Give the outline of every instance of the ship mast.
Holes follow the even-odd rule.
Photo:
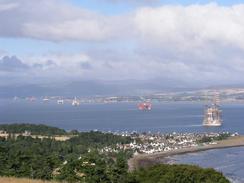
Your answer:
[[[222,125],[221,112],[220,107],[219,103],[220,105],[219,93],[217,92],[215,92],[213,96],[212,104],[207,106],[206,107],[204,116],[203,125],[206,126],[220,126]]]

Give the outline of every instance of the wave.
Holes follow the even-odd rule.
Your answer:
[[[202,127],[202,125],[200,124],[192,124],[188,125],[169,125],[161,127],[158,128],[173,128],[186,127],[193,127],[191,128],[198,127]]]

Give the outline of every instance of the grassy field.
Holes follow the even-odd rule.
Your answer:
[[[4,177],[0,177],[0,183],[58,183],[54,181],[47,181],[37,180],[33,180],[25,178],[12,178]]]

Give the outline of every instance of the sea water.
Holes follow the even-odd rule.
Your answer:
[[[230,148],[211,150],[204,151],[202,152],[192,153],[181,155],[176,155],[169,158],[170,159],[169,163],[187,164],[191,164],[196,165],[207,168],[213,168],[218,171],[223,173],[225,176],[229,178],[231,182],[236,183],[243,183],[244,181],[244,147],[236,147],[234,148]]]
[[[31,123],[40,124],[38,123],[59,127],[68,130],[76,129],[82,131],[96,130],[107,131],[116,131],[161,132],[167,133],[170,132],[218,132],[222,131],[237,132],[244,135],[244,104],[223,104],[222,106],[224,123],[222,127],[208,128],[202,126],[204,108],[204,104],[200,103],[184,103],[180,102],[166,103],[153,103],[153,109],[150,111],[141,111],[137,109],[137,103],[123,103],[101,104],[82,104],[79,106],[72,106],[69,102],[63,105],[59,105],[51,101],[47,102],[39,101],[30,102],[22,100],[21,101],[1,100],[0,107],[0,124],[7,123]]]
[[[234,133],[244,134],[244,104],[222,104],[223,115],[222,115],[224,123],[222,127],[217,127],[207,128],[202,126],[204,107],[204,103],[177,102],[165,103],[153,103],[153,109],[150,111],[141,111],[137,109],[137,103],[123,103],[101,104],[82,104],[79,106],[72,106],[69,102],[63,105],[59,105],[54,101],[45,102],[41,101],[35,101],[31,102],[23,100],[16,101],[10,100],[0,100],[0,124],[9,123],[25,123],[44,124],[59,127],[68,130],[76,129],[82,131],[96,130],[118,132],[126,131],[130,132],[134,131],[143,132],[160,132],[164,133],[179,132],[215,132],[228,131]],[[223,172],[227,176],[234,182],[244,182],[244,147],[214,150],[175,156],[171,159],[176,163],[185,163],[196,164],[205,167],[212,167],[219,171]]]

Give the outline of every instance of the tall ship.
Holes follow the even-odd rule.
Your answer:
[[[221,126],[223,121],[221,117],[222,111],[220,108],[219,102],[219,98],[217,94],[215,95],[217,96],[215,96],[211,105],[207,105],[205,109],[204,119],[203,122],[203,126],[207,126],[212,127],[210,126],[216,127]]]

